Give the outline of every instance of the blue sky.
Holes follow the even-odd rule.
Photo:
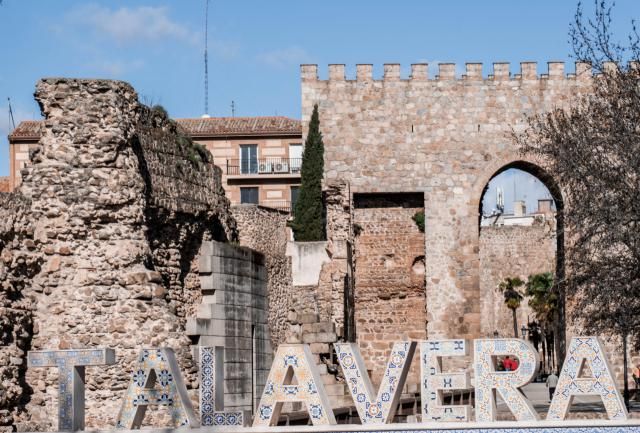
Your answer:
[[[321,2],[210,0],[210,56],[209,113],[215,116],[230,115],[231,100],[235,101],[236,115],[243,116],[279,114],[298,118],[300,114],[299,63],[319,63],[321,75],[326,75],[326,64],[346,63],[350,72],[356,63],[374,63],[374,74],[381,74],[382,63],[401,63],[406,72],[412,62],[483,62],[487,72],[492,62],[510,61],[514,72],[519,61],[539,61],[539,71],[545,72],[547,60],[571,61],[567,33],[577,3],[573,0],[497,1],[462,0],[456,1],[347,1],[325,0]],[[32,97],[36,81],[41,77],[56,76],[118,78],[132,83],[144,100],[163,104],[173,117],[199,117],[204,111],[203,75],[204,0],[82,0],[4,0],[0,8],[0,33],[2,55],[0,65],[0,176],[8,174],[8,147],[6,139],[9,129],[6,97],[12,98],[16,120],[39,118],[39,110]],[[640,18],[640,0],[618,0],[614,14],[614,29],[621,39],[629,32],[631,17]]]

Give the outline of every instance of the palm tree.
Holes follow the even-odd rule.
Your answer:
[[[498,289],[504,294],[504,301],[507,307],[512,310],[513,323],[514,329],[514,337],[518,339],[518,331],[516,310],[520,307],[523,296],[518,289],[524,285],[524,281],[517,277],[511,278],[507,277],[499,284]]]
[[[537,322],[541,329],[543,345],[543,352],[547,352],[546,344],[550,346],[554,336],[557,323],[557,305],[558,297],[556,292],[552,290],[554,282],[553,274],[549,272],[530,275],[526,283],[525,295],[530,297],[528,304],[532,309],[535,315]],[[548,353],[550,356],[551,349]]]

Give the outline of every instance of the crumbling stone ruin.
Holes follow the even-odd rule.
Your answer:
[[[19,193],[3,199],[0,238],[0,263],[3,344],[0,348],[2,382],[1,423],[31,430],[50,430],[55,427],[57,372],[53,369],[25,370],[26,350],[96,347],[115,347],[119,365],[87,370],[87,427],[113,427],[122,394],[128,383],[131,363],[140,347],[172,347],[177,353],[189,389],[197,387],[190,340],[185,331],[187,317],[194,316],[201,299],[197,255],[203,240],[236,241],[236,226],[220,183],[220,171],[188,140],[162,110],[141,106],[133,88],[126,83],[106,80],[44,79],[38,83],[35,95],[45,117],[43,134],[38,148],[31,154],[31,165],[25,169]]]

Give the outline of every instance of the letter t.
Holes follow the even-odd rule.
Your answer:
[[[58,431],[75,431],[84,430],[84,405],[85,366],[91,366],[110,365],[115,363],[115,353],[113,349],[80,349],[76,350],[29,351],[27,364],[28,368],[45,367],[57,367],[59,371],[58,416]]]

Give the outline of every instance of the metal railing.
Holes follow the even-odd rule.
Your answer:
[[[290,158],[268,157],[270,158],[250,159],[226,159],[227,175],[263,175],[286,174],[299,174],[301,169],[302,162],[302,158]]]
[[[253,203],[232,203],[232,205],[257,205],[263,207],[275,209],[279,211],[288,213],[293,215],[294,211],[294,207],[290,201],[263,201],[265,202]]]

